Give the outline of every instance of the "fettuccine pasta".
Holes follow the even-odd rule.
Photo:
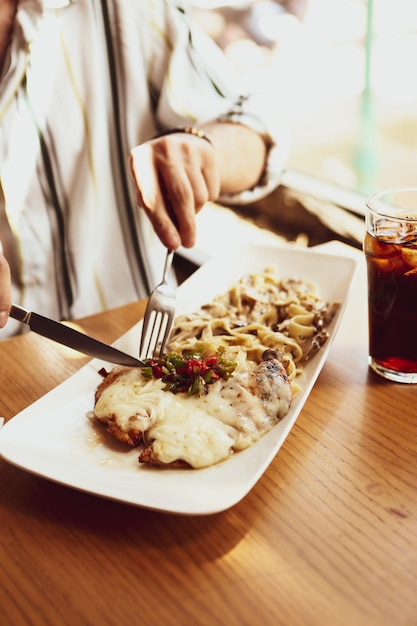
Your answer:
[[[228,357],[237,361],[237,371],[251,371],[260,363],[266,351],[273,350],[277,352],[292,384],[294,393],[299,391],[295,379],[302,370],[303,365],[320,347],[328,338],[326,328],[332,319],[339,305],[324,303],[317,294],[315,285],[306,281],[279,278],[273,268],[268,268],[262,273],[245,275],[226,293],[218,296],[195,313],[178,316],[175,320],[168,347],[171,351],[180,353],[186,350],[193,350],[202,343],[206,352],[214,352],[220,347],[227,349]]]

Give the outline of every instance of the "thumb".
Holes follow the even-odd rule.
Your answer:
[[[9,265],[3,254],[0,251],[0,328],[4,327],[7,321],[9,315],[11,304],[11,293],[10,270]]]

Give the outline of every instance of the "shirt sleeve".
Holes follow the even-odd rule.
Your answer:
[[[235,205],[252,203],[267,195],[279,185],[288,157],[291,143],[287,122],[274,112],[280,109],[269,97],[268,101],[242,81],[223,52],[201,28],[193,22],[181,3],[175,2],[168,11],[167,22],[157,29],[153,21],[155,34],[153,41],[152,75],[157,94],[156,120],[159,125],[158,130],[187,124],[196,125],[216,120],[243,124],[259,132],[264,138],[268,150],[264,172],[258,184],[253,188],[237,194],[220,196],[219,201],[225,204]],[[279,91],[273,96],[279,98]],[[164,33],[163,39],[158,33]]]

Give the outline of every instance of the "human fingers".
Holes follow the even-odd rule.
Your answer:
[[[181,135],[172,135],[146,143],[131,151],[131,167],[136,183],[140,201],[162,242],[167,246],[175,249],[180,243],[186,247],[194,245],[196,233],[195,215],[207,201],[216,199],[219,193],[220,181],[212,147],[206,142],[202,142],[199,138]]]
[[[10,270],[9,266],[3,254],[0,251],[0,328],[4,327],[8,319],[9,314],[11,305],[11,293]]]
[[[159,170],[160,182],[165,202],[168,206],[169,214],[175,225],[180,236],[182,245],[189,248],[195,244],[196,236],[196,215],[211,197],[210,190],[207,184],[206,178],[199,163],[195,161],[182,161],[179,167],[179,161],[175,160],[164,164]]]
[[[151,222],[155,231],[164,245],[168,248],[175,250],[181,245],[181,239],[175,224],[170,214],[170,210],[166,200],[165,200],[159,177],[158,170],[155,163],[154,151],[151,141],[136,147],[131,151],[130,158],[130,167],[136,186],[139,204],[142,206]]]

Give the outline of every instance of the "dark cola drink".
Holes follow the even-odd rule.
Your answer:
[[[364,247],[367,262],[368,282],[369,341],[370,364],[373,369],[386,378],[400,382],[417,382],[417,218],[407,218],[405,223],[398,219],[387,219],[373,215],[367,226]]]

